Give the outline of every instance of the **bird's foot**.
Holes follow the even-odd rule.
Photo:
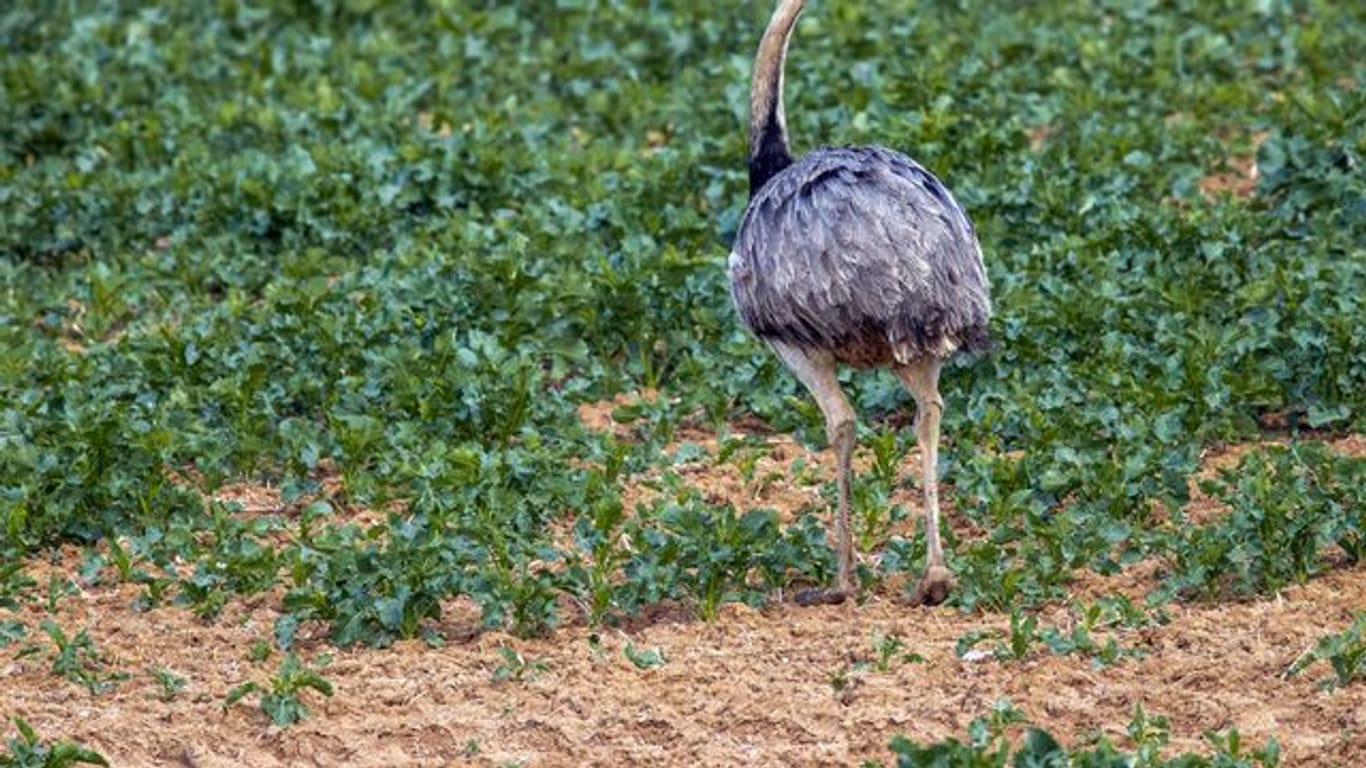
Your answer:
[[[909,600],[910,604],[914,606],[931,606],[938,605],[944,602],[957,583],[952,573],[945,567],[941,565],[931,565],[926,570]]]
[[[796,591],[794,599],[797,604],[804,607],[819,605],[831,605],[842,604],[850,594],[850,590],[835,588],[809,588]]]

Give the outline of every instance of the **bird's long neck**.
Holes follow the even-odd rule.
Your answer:
[[[803,8],[803,0],[781,0],[774,12],[760,43],[753,69],[751,89],[751,107],[749,131],[749,158],[750,192],[751,198],[775,175],[792,164],[793,160],[789,147],[783,99],[784,67],[789,39]]]

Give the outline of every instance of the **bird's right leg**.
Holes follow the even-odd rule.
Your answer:
[[[927,549],[926,568],[911,600],[913,604],[934,605],[944,602],[957,582],[946,565],[939,532],[940,518],[938,494],[937,463],[940,423],[944,404],[938,390],[938,379],[942,363],[936,358],[927,358],[899,368],[896,372],[916,399],[917,407],[915,429],[921,457]]]
[[[828,439],[836,455],[837,469],[838,505],[836,520],[836,545],[838,561],[837,586],[836,590],[818,591],[808,590],[797,594],[797,601],[802,604],[835,603],[841,602],[855,591],[853,547],[850,520],[851,500],[852,455],[856,440],[856,416],[838,382],[836,362],[831,354],[815,351],[808,351],[786,343],[771,340],[770,344],[778,356],[811,393],[824,415]]]

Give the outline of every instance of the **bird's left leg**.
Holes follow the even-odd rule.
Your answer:
[[[836,545],[838,561],[837,589],[825,592],[807,591],[796,596],[800,604],[840,603],[855,590],[853,543],[850,527],[852,456],[856,441],[856,416],[838,382],[836,361],[828,352],[810,351],[777,341],[770,341],[770,345],[786,365],[811,393],[825,417],[828,439],[836,454],[837,468],[838,506],[836,520]]]
[[[921,457],[927,549],[926,568],[912,598],[912,603],[932,605],[942,603],[955,585],[955,580],[945,563],[939,531],[939,510],[937,476],[937,452],[943,403],[938,390],[938,378],[942,363],[937,358],[929,357],[898,368],[897,373],[917,401],[917,409],[915,429]]]

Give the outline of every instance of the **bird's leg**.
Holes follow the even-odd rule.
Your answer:
[[[854,591],[854,558],[850,518],[851,514],[852,453],[856,442],[856,427],[853,413],[841,392],[839,398],[847,412],[847,418],[833,423],[827,415],[827,434],[836,454],[838,499],[836,526],[838,565],[837,578],[838,589],[849,594]]]
[[[838,506],[836,517],[836,545],[838,561],[837,589],[827,591],[804,591],[796,596],[800,604],[839,603],[855,591],[854,556],[850,522],[852,455],[856,440],[855,414],[839,384],[835,359],[827,353],[811,352],[780,342],[771,342],[771,346],[786,365],[811,393],[824,415],[828,439],[836,454],[837,468]]]
[[[912,598],[912,603],[932,605],[942,603],[955,585],[954,577],[946,566],[939,533],[939,509],[937,475],[937,452],[943,403],[938,391],[938,378],[941,362],[934,358],[928,358],[900,368],[897,372],[916,400],[917,408],[915,429],[921,457],[927,549],[926,568]]]

